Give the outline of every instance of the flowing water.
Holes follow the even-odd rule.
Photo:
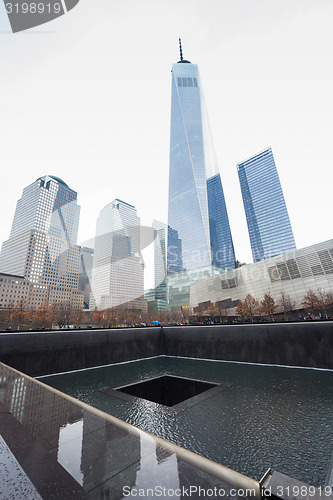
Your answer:
[[[165,357],[149,359],[40,378],[42,381],[68,394],[140,428],[197,453],[253,478],[259,480],[268,467],[316,486],[324,485],[333,449],[333,371],[306,369]],[[126,401],[99,391],[108,387],[116,387],[163,374],[167,373],[185,377],[234,383],[231,387],[174,414],[162,406],[146,400]]]

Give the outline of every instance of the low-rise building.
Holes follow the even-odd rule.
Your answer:
[[[233,314],[239,301],[244,299],[249,293],[260,302],[266,293],[270,293],[274,300],[278,303],[283,296],[287,297],[293,305],[294,310],[302,309],[302,302],[306,293],[310,290],[317,294],[333,293],[333,239],[301,249],[291,251],[275,257],[246,265],[231,271],[227,271],[223,274],[192,283],[190,289],[190,304],[193,309],[201,306],[206,308],[207,304],[219,302],[219,305],[226,308]]]
[[[0,309],[11,309],[19,306],[28,310],[36,310],[43,302],[47,301],[51,304],[56,301],[50,299],[51,290],[49,286],[32,282],[22,276],[4,273],[0,273]],[[67,300],[65,303],[74,309],[82,309],[83,292],[73,289],[65,292]]]
[[[190,306],[190,288],[193,283],[204,281],[209,279],[211,276],[225,274],[225,270],[215,266],[203,266],[203,267],[192,269],[188,271],[178,272],[167,276],[167,291],[168,305],[169,309],[181,310],[181,308]]]

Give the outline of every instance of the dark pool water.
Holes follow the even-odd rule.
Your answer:
[[[68,394],[140,428],[193,451],[255,479],[259,480],[268,467],[316,486],[324,485],[333,449],[333,371],[326,371],[267,366],[165,357],[150,359],[40,378],[42,381]],[[101,392],[102,388],[119,386],[163,374],[168,373],[186,377],[228,382],[232,382],[233,386],[172,416],[167,409],[146,400],[128,402]]]

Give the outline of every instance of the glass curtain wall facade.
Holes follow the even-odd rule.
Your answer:
[[[23,276],[34,287],[41,298],[53,302],[63,302],[82,305],[82,295],[78,291],[78,285],[80,261],[80,247],[76,244],[80,210],[80,206],[77,205],[77,193],[68,187],[66,183],[58,177],[46,175],[38,179],[23,190],[22,196],[17,205],[9,239],[3,243],[0,258],[0,268],[2,272]]]
[[[228,215],[221,182],[220,174],[216,174],[207,180],[207,190],[208,200],[209,218],[210,236],[212,256],[212,265],[219,267],[223,267],[227,269],[231,269],[235,268],[235,259],[233,243],[229,226]]]
[[[168,230],[167,270],[168,274],[194,269],[205,266],[214,265],[222,268],[231,269],[235,268],[235,258],[227,211],[212,140],[198,66],[182,59],[181,54],[181,60],[172,67],[171,127],[170,140],[170,156]]]
[[[80,273],[79,278],[79,290],[84,293],[84,300],[83,305],[84,309],[88,309],[90,300],[91,292],[91,278],[93,263],[93,258],[94,252],[93,248],[86,247],[82,247],[81,250]]]
[[[155,299],[161,302],[165,309],[167,298],[166,275],[166,253],[167,231],[167,225],[154,219],[153,224],[153,228],[156,232],[156,236],[154,240],[154,267],[155,289]]]
[[[268,148],[263,151],[238,164],[237,167],[243,201],[247,222],[253,258],[255,262],[282,254],[288,251],[296,249],[294,237],[280,181],[271,148]]]
[[[119,199],[116,199],[102,209],[96,224],[96,233],[92,275],[92,293],[90,301],[90,308],[94,309],[96,307],[103,309],[119,306],[143,297],[144,293],[144,270],[140,250],[140,219],[137,215],[135,207]],[[139,301],[136,305],[140,306]]]

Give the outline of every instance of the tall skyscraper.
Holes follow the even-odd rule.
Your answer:
[[[183,59],[182,50],[180,41],[180,61],[172,66],[171,128],[170,145],[170,156],[168,234],[167,268],[169,274],[213,265],[222,268],[231,269],[235,268],[235,256],[224,195],[213,144],[201,82],[197,65]]]
[[[35,289],[35,293],[42,299],[47,299],[51,302],[70,303],[77,306],[82,302],[82,295],[78,291],[78,284],[80,261],[80,247],[76,244],[80,210],[77,204],[77,193],[71,189],[62,179],[54,176],[45,175],[24,189],[21,199],[17,203],[15,214],[9,239],[3,243],[0,258],[0,268],[1,272],[24,277]],[[31,303],[36,304],[36,300],[31,297]]]
[[[84,298],[83,305],[84,309],[88,309],[90,300],[91,292],[91,282],[92,276],[93,258],[94,252],[93,248],[83,246],[81,249],[81,256],[80,267],[79,282],[78,289],[84,293]]]
[[[153,220],[152,226],[156,233],[154,241],[154,267],[155,289],[164,281],[165,283],[166,273],[166,253],[167,231],[167,225],[157,220]]]
[[[238,173],[246,216],[252,252],[254,262],[273,257],[286,252],[296,249],[295,242],[283,193],[271,148],[270,147],[242,162],[237,164]]]
[[[98,307],[102,309],[114,307],[130,302],[137,301],[133,306],[140,308],[139,300],[144,294],[144,272],[140,249],[140,219],[134,206],[118,199],[117,198],[101,210],[96,226],[96,233],[92,275],[92,296],[90,302],[90,308]]]
[[[166,265],[166,249],[168,229],[166,224],[153,219],[153,229],[157,232],[154,241],[154,270],[155,284],[154,293],[157,306],[160,310],[161,308],[165,309],[167,305],[167,293],[166,276],[167,272]]]

